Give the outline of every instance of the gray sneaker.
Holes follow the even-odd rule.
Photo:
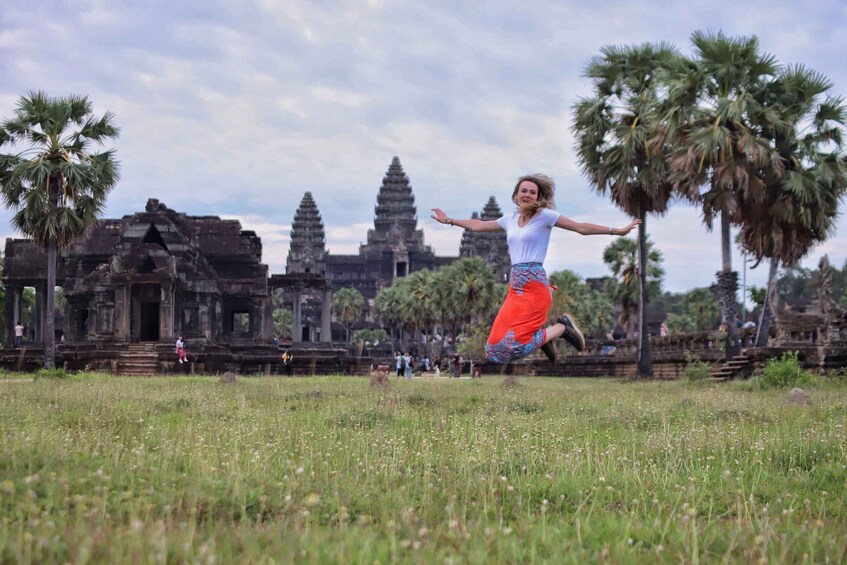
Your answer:
[[[585,339],[581,331],[577,327],[571,315],[567,313],[560,317],[557,321],[565,326],[565,331],[562,337],[565,340],[580,352],[584,351],[586,346]]]

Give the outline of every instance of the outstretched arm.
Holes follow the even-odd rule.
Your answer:
[[[576,222],[562,215],[561,215],[555,224],[557,227],[578,233],[582,235],[609,235],[624,236],[630,233],[631,230],[642,223],[641,220],[636,219],[625,227],[619,228],[608,227],[595,224]]]
[[[460,220],[450,218],[440,209],[434,208],[431,210],[435,213],[430,217],[440,223],[458,226],[475,232],[494,231],[502,231],[502,229],[495,220],[464,219]]]

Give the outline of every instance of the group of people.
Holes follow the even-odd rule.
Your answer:
[[[413,357],[410,352],[395,351],[395,362],[396,376],[399,378],[405,377],[411,379],[416,365],[423,373],[428,374],[433,364],[425,354],[420,360]],[[436,363],[436,371],[438,369]]]

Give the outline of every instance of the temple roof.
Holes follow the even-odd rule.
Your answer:
[[[294,220],[291,231],[291,247],[305,246],[320,247],[321,249],[325,247],[325,236],[324,227],[320,213],[311,193],[306,191],[295,214]]]
[[[291,231],[291,239],[286,267],[287,274],[302,273],[323,273],[322,265],[326,258],[325,237],[324,227],[319,210],[310,192],[306,191],[296,212]]]
[[[377,198],[377,205],[375,209],[375,229],[380,232],[385,233],[395,224],[410,224],[413,230],[416,225],[416,212],[415,201],[411,186],[398,157],[394,156],[387,172],[383,179]]]
[[[503,214],[494,196],[491,196],[483,209],[481,216],[481,220],[494,220],[498,219],[503,216]]]
[[[178,259],[179,271],[200,279],[225,271],[227,278],[254,277],[266,271],[267,267],[260,264],[262,248],[260,239],[253,231],[243,230],[239,221],[222,219],[216,216],[191,216],[171,210],[155,199],[149,199],[144,211],[117,219],[99,219],[84,237],[74,241],[68,248],[60,250],[57,275],[60,280],[66,276],[75,276],[78,264],[84,263],[87,268],[106,263],[114,256],[121,257],[126,268],[134,269],[148,263],[148,257],[159,268],[163,266],[164,257],[173,256]],[[6,247],[7,257],[3,275],[5,280],[35,280],[45,277],[46,253],[29,240],[7,240]]]

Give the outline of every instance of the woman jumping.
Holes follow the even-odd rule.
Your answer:
[[[565,313],[551,326],[544,328],[552,301],[552,290],[542,265],[545,258],[553,226],[585,235],[610,235],[625,236],[642,221],[634,220],[624,228],[615,228],[574,221],[554,211],[555,182],[543,174],[521,176],[513,190],[512,200],[518,207],[514,213],[495,220],[464,219],[458,220],[448,217],[441,209],[433,208],[432,218],[443,224],[455,225],[474,232],[505,231],[512,265],[510,274],[508,295],[495,320],[485,348],[489,360],[498,363],[507,363],[526,356],[540,348],[553,364],[558,359],[554,340],[560,336],[581,352],[585,347],[585,340],[570,314]]]

